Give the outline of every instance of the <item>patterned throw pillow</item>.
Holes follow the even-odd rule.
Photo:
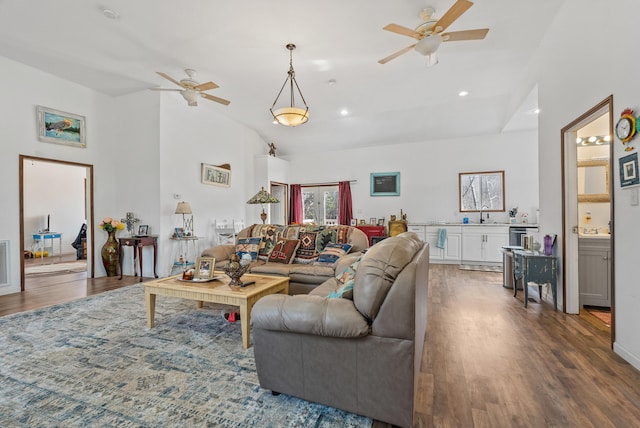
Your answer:
[[[275,245],[270,253],[268,261],[276,263],[290,264],[292,261],[300,242],[299,240],[294,240],[280,239]]]
[[[256,260],[258,256],[258,252],[261,241],[261,238],[239,238],[236,247],[236,252],[241,258],[245,254],[250,254],[252,259],[252,260]]]
[[[336,279],[341,282],[344,283],[348,282],[350,280],[354,279],[359,264],[363,256],[361,255],[357,260],[348,267],[341,273],[336,276]]]
[[[307,260],[313,260],[317,258],[318,254],[316,247],[316,241],[318,232],[299,232],[298,238],[300,242],[300,246],[296,252],[296,261],[304,263],[306,259]]]
[[[345,255],[350,251],[352,246],[349,244],[340,244],[329,242],[324,249],[320,254],[318,258],[318,262],[323,263],[334,263],[341,257]]]
[[[327,297],[330,299],[335,298],[344,298],[348,299],[353,300],[353,291],[355,280],[351,279],[344,284],[336,290],[331,292]]]

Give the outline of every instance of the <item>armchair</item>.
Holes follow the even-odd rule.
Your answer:
[[[428,247],[413,232],[406,232],[376,244],[366,252],[357,266],[353,286],[353,299],[327,297],[331,291],[339,289],[343,285],[335,278],[327,280],[308,295],[270,295],[259,300],[252,310],[252,327],[256,367],[260,384],[263,388],[331,406],[396,425],[408,427],[413,425],[414,399],[421,358],[423,352],[427,319]]]

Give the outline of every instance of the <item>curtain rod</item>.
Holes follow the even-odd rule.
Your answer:
[[[337,185],[340,183],[336,181],[336,182],[315,183],[299,183],[301,186],[305,186],[309,187],[314,186],[328,186]],[[342,180],[344,181],[348,181],[351,183],[357,183],[357,180]],[[298,184],[298,183],[293,183],[294,184]]]

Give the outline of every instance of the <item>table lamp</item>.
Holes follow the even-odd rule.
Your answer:
[[[175,210],[175,214],[182,214],[184,234],[184,236],[193,236],[193,217],[191,208],[189,202],[179,202]]]
[[[254,195],[251,199],[247,201],[247,204],[262,204],[262,212],[260,215],[263,224],[265,224],[266,219],[267,215],[265,211],[265,204],[277,203],[280,201],[271,195],[262,187],[260,191]]]

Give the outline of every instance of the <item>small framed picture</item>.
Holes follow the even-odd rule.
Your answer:
[[[214,274],[215,258],[211,257],[197,257],[195,267],[194,279],[201,280],[208,280],[213,278]]]
[[[137,236],[148,236],[149,232],[149,226],[147,225],[139,225]]]
[[[174,236],[177,238],[183,238],[184,236],[184,229],[182,228],[175,228],[174,231]]]
[[[381,219],[378,219],[377,225],[380,226],[384,226],[385,222],[385,219],[383,218],[379,218]]]
[[[620,169],[620,183],[621,187],[625,187],[640,184],[640,180],[638,170],[638,158],[637,153],[634,153],[623,157],[619,159]]]
[[[370,217],[370,225],[376,225],[377,223],[377,219],[372,217],[371,219]]]
[[[366,223],[365,219],[360,219],[359,222],[360,225],[365,225]]]
[[[229,164],[219,165],[211,165],[203,163],[201,165],[201,182],[205,184],[223,187],[230,187],[231,168]]]
[[[350,221],[350,225],[352,226],[356,226],[357,224],[357,219],[353,218]]]
[[[86,148],[85,117],[41,106],[37,106],[38,128],[38,140],[43,142],[66,145],[81,148]]]

